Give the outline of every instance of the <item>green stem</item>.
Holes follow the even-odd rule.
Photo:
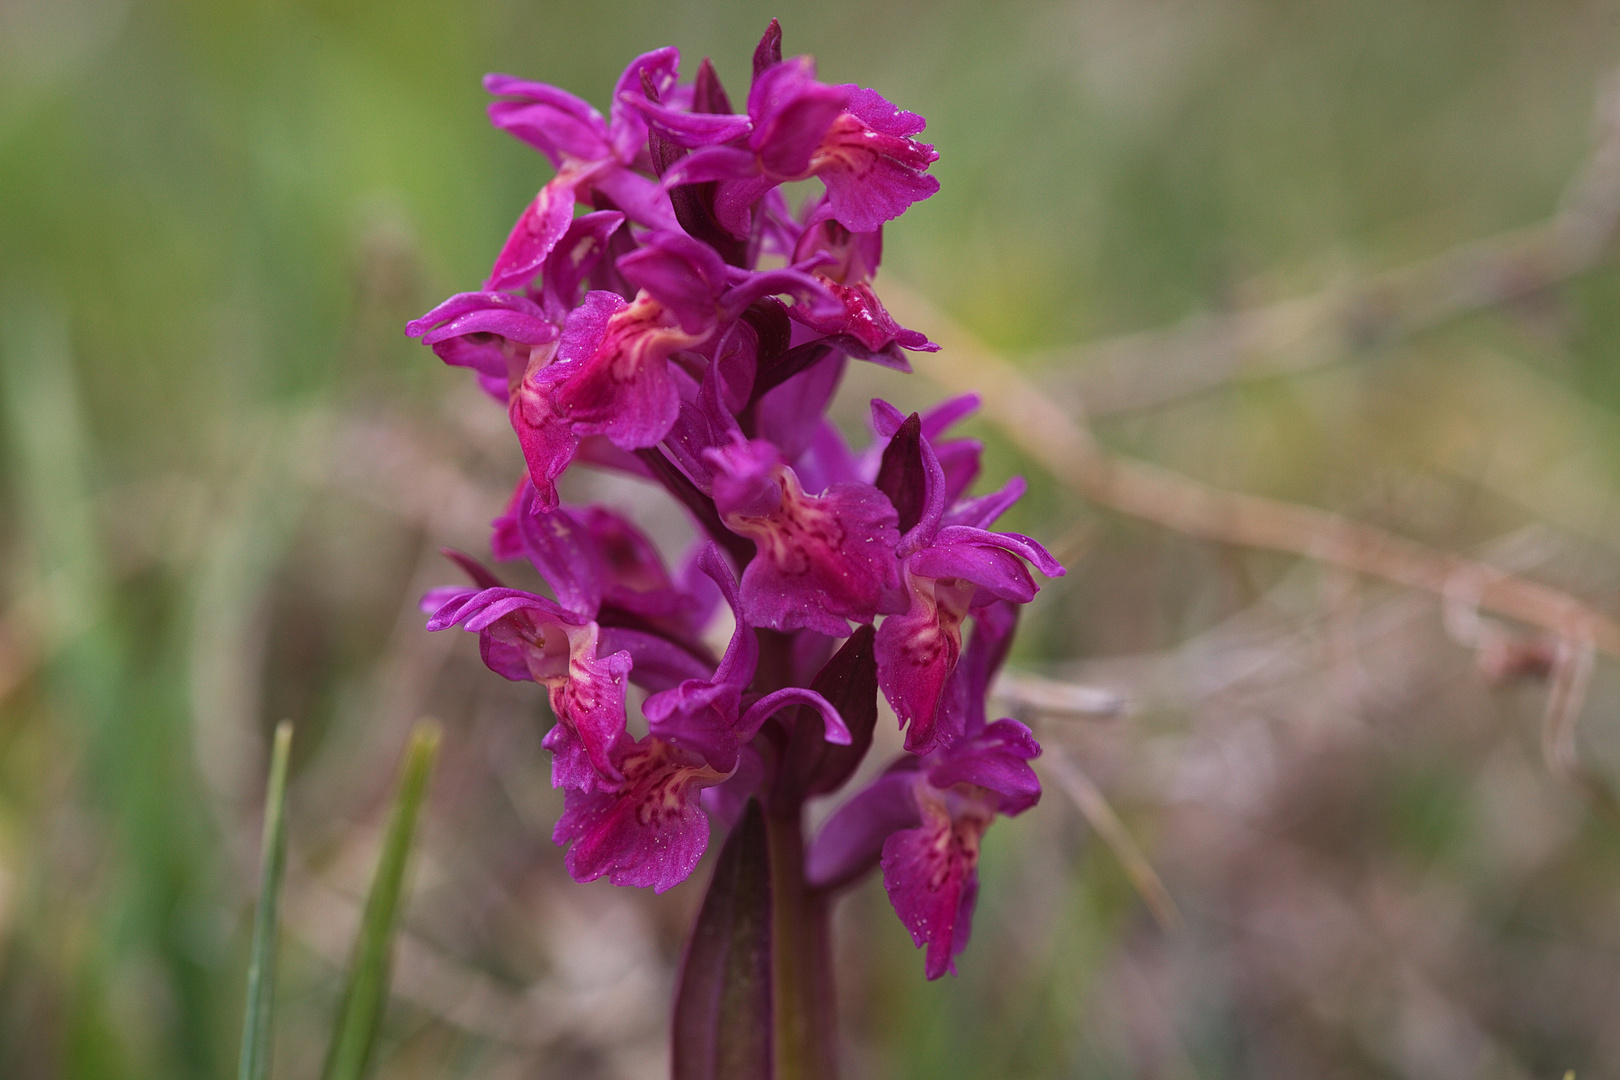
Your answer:
[[[260,889],[253,932],[248,977],[248,990],[238,1075],[239,1080],[264,1080],[269,1071],[272,1036],[279,904],[286,859],[285,798],[292,731],[291,723],[283,720],[275,730],[262,835]]]
[[[772,880],[773,940],[776,1080],[837,1080],[837,1063],[834,991],[830,950],[830,905],[826,897],[809,889],[804,876],[804,843],[800,809],[767,816]]]

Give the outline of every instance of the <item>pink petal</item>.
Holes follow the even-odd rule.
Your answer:
[[[742,605],[750,623],[780,630],[809,629],[839,637],[848,633],[846,618],[864,622],[897,606],[900,582],[894,548],[899,539],[896,512],[885,496],[870,485],[857,482],[836,483],[820,496],[806,495],[792,470],[778,465],[775,472],[781,503],[767,513],[724,512],[723,519],[730,529],[755,541],[758,553],[744,572],[741,588]]]
[[[955,972],[953,958],[967,945],[977,888],[976,871],[979,841],[988,820],[974,816],[954,823],[941,807],[925,807],[923,826],[894,833],[884,843],[881,862],[885,887],[898,916],[918,947],[926,947],[925,973],[930,980]]]
[[[971,587],[946,586],[931,579],[909,576],[911,605],[905,613],[888,617],[878,628],[875,645],[880,687],[907,731],[906,749],[913,753],[924,753],[933,748],[937,737],[936,723],[941,694],[961,654],[961,627],[972,592]]]
[[[694,870],[708,843],[709,825],[699,803],[700,789],[724,778],[682,751],[651,737],[621,750],[619,763],[624,779],[612,792],[567,790],[565,810],[554,830],[553,839],[559,846],[572,844],[564,862],[571,876],[582,883],[606,876],[614,885],[652,888],[661,893],[686,879]]]

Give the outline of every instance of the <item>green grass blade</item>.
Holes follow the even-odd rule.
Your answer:
[[[437,727],[423,723],[412,734],[398,792],[357,937],[349,980],[339,1010],[335,1030],[323,1073],[324,1080],[360,1080],[367,1068],[388,999],[391,950],[416,819],[422,802],[440,738]]]
[[[275,732],[266,797],[262,839],[260,887],[249,960],[247,997],[242,1036],[238,1080],[263,1080],[268,1075],[271,1046],[279,903],[286,851],[285,796],[292,725],[284,720]]]

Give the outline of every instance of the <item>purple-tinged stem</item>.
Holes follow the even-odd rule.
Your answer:
[[[767,815],[772,882],[773,914],[773,995],[775,1006],[775,1080],[835,1080],[838,1073],[834,984],[831,964],[830,901],[825,894],[811,892],[805,881],[802,812],[796,807],[791,813]]]

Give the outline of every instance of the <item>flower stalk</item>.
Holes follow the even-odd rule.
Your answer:
[[[811,890],[805,877],[805,850],[801,811],[788,814],[771,813],[766,816],[772,878],[776,1080],[834,1080],[837,1074],[836,1008],[832,968],[829,897]]]

